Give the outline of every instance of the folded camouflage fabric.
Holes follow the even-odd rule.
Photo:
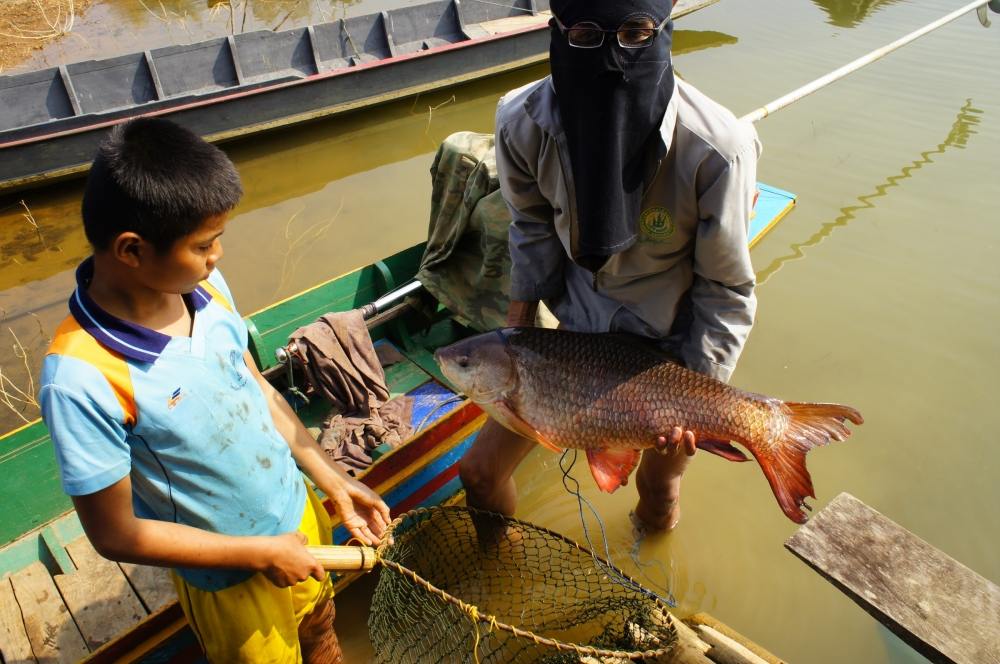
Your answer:
[[[417,277],[428,291],[451,311],[456,320],[476,330],[485,331],[503,326],[509,302],[511,265],[508,248],[508,227],[512,219],[500,192],[495,162],[492,135],[461,131],[448,137],[440,147],[431,170],[433,184],[432,207],[427,245]]]

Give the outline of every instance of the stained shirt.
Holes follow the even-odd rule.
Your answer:
[[[730,377],[752,327],[756,308],[755,279],[748,248],[748,230],[756,194],[756,165],[761,149],[755,129],[678,77],[649,165],[635,245],[611,258],[596,274],[580,267],[570,259],[577,232],[576,198],[566,136],[561,127],[554,89],[548,77],[508,93],[500,101],[497,114],[496,156],[501,188],[513,218],[508,237],[512,262],[511,299],[523,301],[544,301],[565,328],[588,332],[625,331],[661,341],[690,368],[725,381]]]
[[[233,307],[231,293],[218,269],[185,299],[194,316],[191,337],[171,337],[112,316],[97,305],[86,292],[94,268],[90,258],[77,269],[77,287],[70,300],[70,314],[58,329],[43,365],[40,394],[43,417],[51,434],[65,492],[72,496],[93,494],[130,475],[135,516],[183,524],[227,535],[273,535],[297,529],[305,501],[305,488],[287,443],[275,427],[263,393],[244,361],[248,335],[246,325]],[[242,570],[179,569],[180,575],[203,590],[219,590],[248,578],[252,573]]]

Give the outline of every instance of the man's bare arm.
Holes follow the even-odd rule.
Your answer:
[[[506,323],[507,327],[534,327],[539,304],[537,301],[530,302],[520,301],[511,301],[507,314]]]

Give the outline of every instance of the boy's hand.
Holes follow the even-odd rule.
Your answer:
[[[391,519],[389,508],[383,500],[372,490],[360,482],[352,478],[345,478],[343,482],[343,493],[338,492],[330,496],[333,503],[345,526],[352,535],[367,546],[378,545]]]
[[[268,550],[265,566],[261,571],[275,586],[283,588],[297,584],[311,577],[321,582],[326,577],[326,572],[313,556],[305,548],[308,541],[307,537],[301,532],[296,531],[267,538]]]

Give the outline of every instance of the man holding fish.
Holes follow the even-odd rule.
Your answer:
[[[671,0],[552,0],[551,77],[508,93],[500,102],[497,118],[496,155],[503,194],[513,217],[510,233],[512,300],[506,323],[512,327],[533,327],[539,301],[545,301],[565,330],[594,333],[626,332],[646,339],[689,369],[725,382],[730,377],[754,321],[754,275],[747,242],[747,230],[756,194],[756,163],[761,149],[754,128],[674,75],[671,59]],[[517,501],[512,474],[539,436],[494,414],[460,465],[470,505],[512,515]],[[662,531],[678,523],[680,482],[695,447],[695,432],[675,425],[648,441],[635,478],[640,498],[634,514],[643,525]],[[617,468],[623,482],[634,467],[605,451],[587,452],[592,468]]]

